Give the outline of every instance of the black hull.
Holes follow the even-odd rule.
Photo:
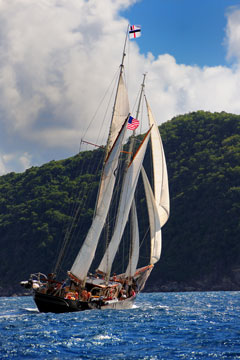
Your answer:
[[[34,296],[34,300],[36,304],[39,311],[42,312],[48,312],[59,313],[72,312],[81,311],[89,309],[88,304],[87,302],[83,302],[79,301],[66,299],[59,297],[41,293],[37,292],[35,292]]]
[[[131,297],[124,300],[116,301],[111,301],[107,302],[97,301],[99,302],[93,301],[91,302],[65,299],[61,297],[44,294],[36,291],[34,295],[34,300],[36,304],[39,311],[45,313],[49,312],[56,313],[61,313],[83,311],[87,310],[100,309],[127,309],[132,308],[136,296]]]

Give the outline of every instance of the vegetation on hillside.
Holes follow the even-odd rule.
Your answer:
[[[240,269],[240,245],[239,241],[240,221],[240,116],[224,113],[214,113],[199,111],[185,115],[176,117],[160,126],[167,161],[170,185],[171,211],[170,219],[163,229],[163,248],[161,260],[156,266],[148,283],[148,288],[157,290],[169,282],[191,284],[204,281],[209,288],[229,277],[236,288]],[[70,266],[91,223],[101,170],[100,164],[105,151],[101,149],[82,153],[63,161],[53,161],[40,167],[32,167],[21,174],[11,173],[0,177],[0,294],[9,295],[17,290],[17,285],[20,280],[27,279],[30,273],[41,271],[47,273],[52,271],[67,230],[73,239],[72,247],[66,247],[65,267]],[[138,193],[139,212],[142,224],[147,220],[144,214],[144,195],[140,183]],[[68,227],[74,214],[77,220],[72,227]],[[150,175],[149,162],[145,160],[145,166]]]
[[[156,280],[159,275],[165,281],[189,282],[206,279],[212,287],[224,278],[229,276],[233,279],[240,266],[240,245],[239,241],[240,223],[240,116],[224,113],[214,113],[199,111],[187,115],[179,116],[162,125],[161,132],[164,142],[169,174],[171,197],[171,215],[168,223],[164,229],[163,254],[158,270],[155,274]]]

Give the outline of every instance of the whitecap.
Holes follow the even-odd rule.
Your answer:
[[[37,312],[38,314],[39,310],[36,308],[25,308],[22,310],[24,310],[28,312],[32,312],[36,313]]]
[[[102,340],[111,339],[111,336],[107,335],[100,334],[98,335],[97,335],[93,338],[97,340]]]

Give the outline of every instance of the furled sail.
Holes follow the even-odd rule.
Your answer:
[[[118,161],[123,142],[127,124],[128,118],[127,118],[113,146],[105,163],[103,171],[102,180],[101,187],[102,185],[102,191],[101,198],[98,198],[98,206],[93,221],[86,238],[73,264],[71,269],[71,273],[81,280],[84,280],[87,274],[90,267],[95,254],[96,249],[107,215],[110,205],[113,190],[115,182],[115,172],[118,165]]]
[[[152,158],[153,164],[154,189],[154,196],[157,204],[159,208],[158,208],[160,219],[161,226],[162,228],[169,218],[170,209],[169,190],[167,169],[164,151],[161,138],[158,127],[154,118],[152,112],[148,103],[145,96],[148,115],[149,125],[153,127],[151,133]]]
[[[104,273],[109,275],[111,270],[112,264],[114,260],[117,251],[127,222],[135,191],[139,176],[140,171],[145,153],[150,134],[150,128],[145,137],[128,168],[122,190],[116,223],[114,231],[112,238],[99,266],[98,270]]]
[[[129,278],[134,276],[136,270],[139,257],[139,232],[137,214],[135,200],[133,199],[131,210],[131,249],[130,254],[129,261],[125,274],[125,276]]]

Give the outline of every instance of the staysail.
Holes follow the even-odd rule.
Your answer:
[[[169,190],[167,169],[164,151],[161,138],[157,124],[153,116],[152,112],[145,96],[145,99],[147,108],[149,124],[151,126],[153,126],[151,133],[152,158],[153,164],[154,189],[154,195],[156,203],[159,207],[159,211],[161,227],[166,223],[169,217],[170,209]]]
[[[170,208],[169,191],[167,169],[164,151],[159,130],[149,105],[145,97],[148,115],[149,125],[152,125],[151,137],[153,177],[154,177],[154,190],[153,192],[145,171],[142,167],[142,174],[147,203],[147,207],[149,216],[150,231],[151,243],[150,264],[154,264],[160,259],[162,246],[161,229],[167,221],[169,216]]]
[[[139,232],[137,214],[135,200],[133,199],[131,210],[131,216],[130,220],[131,222],[131,247],[130,252],[129,261],[125,274],[126,277],[129,278],[133,277],[136,271],[137,266],[139,257]]]
[[[162,244],[161,233],[161,227],[160,220],[159,207],[157,206],[155,198],[152,189],[145,171],[143,167],[142,166],[141,172],[143,180],[146,198],[149,217],[150,235],[151,240],[150,245],[151,246],[150,251],[150,264],[154,264],[155,263],[159,260],[161,253]]]

